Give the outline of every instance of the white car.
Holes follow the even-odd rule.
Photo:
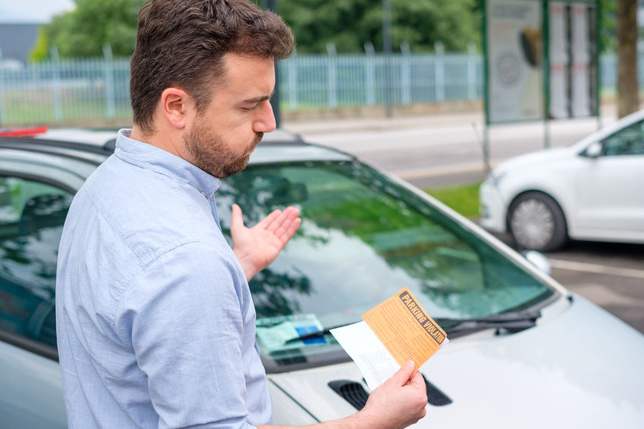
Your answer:
[[[511,233],[519,249],[532,249],[542,251],[553,251],[563,246],[568,239],[598,241],[644,243],[644,145],[644,110],[630,115],[568,147],[548,150],[519,156],[503,163],[493,170],[480,188],[481,213],[480,224],[488,230],[497,233]]]
[[[258,350],[266,369],[276,425],[303,425],[346,417],[363,407],[370,393],[361,373],[326,328],[360,321],[362,314],[407,286],[425,309],[445,330],[451,340],[422,367],[428,394],[427,416],[415,428],[571,429],[642,429],[644,421],[644,335],[588,301],[574,295],[485,231],[419,190],[344,153],[305,143],[293,135],[271,132],[253,154],[248,169],[223,181],[216,195],[222,231],[229,236],[232,202],[241,205],[247,225],[252,225],[279,206],[298,205],[304,220],[296,235],[272,265],[255,276],[250,284],[257,315]],[[54,296],[58,240],[71,198],[91,172],[114,151],[114,133],[100,134],[65,130],[45,133],[38,138],[0,138],[0,429],[63,429],[67,427],[56,347]]]

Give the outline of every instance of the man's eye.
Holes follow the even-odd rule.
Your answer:
[[[257,108],[258,104],[253,104],[255,105],[246,105],[241,107],[241,110],[246,112],[254,110]]]

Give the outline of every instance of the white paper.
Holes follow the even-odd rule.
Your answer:
[[[331,330],[332,334],[338,342],[349,355],[361,371],[369,388],[373,390],[393,375],[393,374],[401,368],[365,321],[360,322]]]

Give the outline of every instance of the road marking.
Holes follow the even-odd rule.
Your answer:
[[[640,279],[644,279],[644,270],[614,267],[610,266],[594,264],[564,260],[550,259],[548,260],[553,268],[571,271],[587,272],[624,277]]]

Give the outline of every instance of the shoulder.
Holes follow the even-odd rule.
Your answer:
[[[130,167],[119,165],[119,160],[109,160],[87,183],[79,197],[84,200],[81,210],[95,211],[100,218],[100,222],[129,247],[145,265],[162,254],[185,244],[202,241],[212,242],[219,246],[227,244],[214,219],[208,200],[194,187],[160,174],[134,166]]]

